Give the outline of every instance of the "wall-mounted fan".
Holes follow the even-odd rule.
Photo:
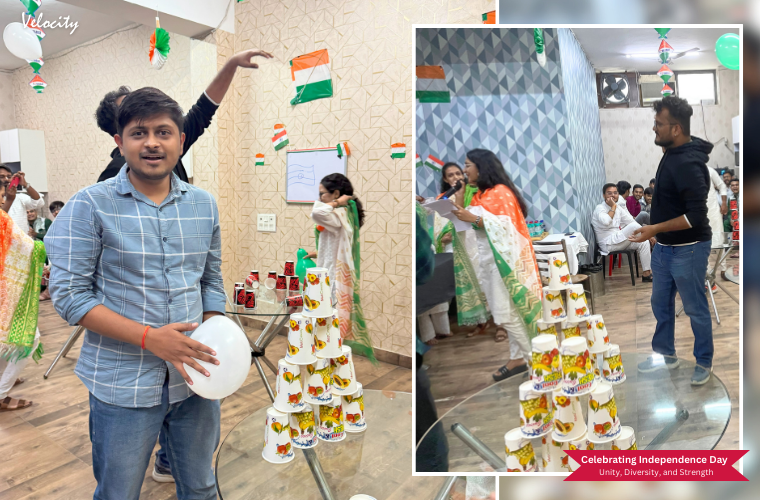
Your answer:
[[[623,104],[629,102],[629,93],[630,89],[627,76],[623,74],[608,74],[603,76],[602,81],[602,96],[605,102],[611,104]]]

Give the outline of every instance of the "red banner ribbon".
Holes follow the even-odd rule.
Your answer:
[[[749,451],[745,450],[712,450],[708,451],[666,450],[649,451],[641,450],[568,450],[566,454],[579,464],[578,468],[564,480],[571,481],[748,481],[733,465]]]

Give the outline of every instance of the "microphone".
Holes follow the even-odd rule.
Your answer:
[[[440,194],[436,199],[436,200],[443,199],[447,199],[461,189],[462,185],[462,181],[460,180],[452,187],[448,190],[443,193]]]

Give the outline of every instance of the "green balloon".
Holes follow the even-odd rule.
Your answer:
[[[316,263],[311,259],[305,258],[308,253],[303,248],[299,248],[297,252],[296,274],[298,275],[300,280],[303,281],[305,277],[307,269],[311,268],[316,267]]]
[[[738,34],[728,33],[721,36],[717,41],[715,47],[716,56],[721,64],[727,68],[733,70],[738,70],[740,66],[740,40]]]

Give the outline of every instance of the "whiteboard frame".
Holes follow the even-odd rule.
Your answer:
[[[296,154],[301,153],[319,151],[333,151],[337,154],[338,150],[337,147],[312,148],[304,149],[294,149],[286,151],[286,155],[285,168],[286,166],[285,178],[286,194],[285,201],[289,204],[298,204],[309,205],[314,203],[314,201],[309,201],[297,200],[291,201],[289,198],[288,182],[287,184],[289,164],[288,159],[288,155],[292,153]],[[345,176],[347,171],[347,163],[348,155],[344,154],[342,160],[343,166],[343,170],[342,174]]]

